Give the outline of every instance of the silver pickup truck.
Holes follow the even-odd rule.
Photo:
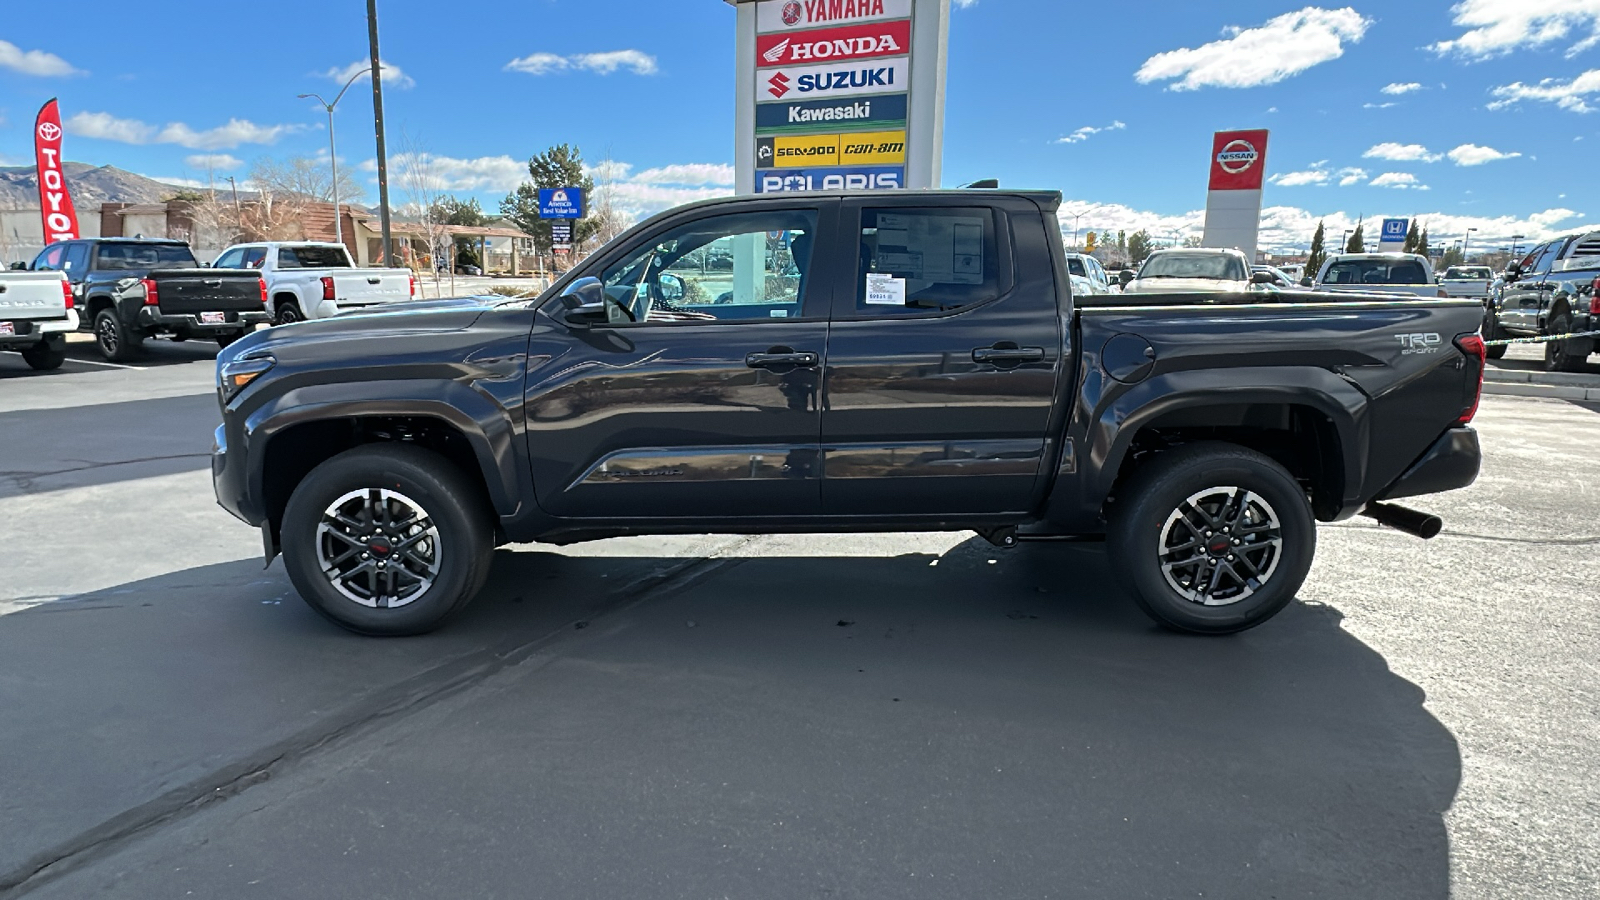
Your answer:
[[[1439,278],[1438,285],[1449,296],[1485,300],[1490,296],[1490,287],[1496,277],[1489,266],[1473,265],[1450,266]]]
[[[63,272],[0,271],[0,351],[19,351],[28,365],[37,370],[52,370],[60,367],[65,359],[65,335],[76,330],[79,323],[70,288]]]

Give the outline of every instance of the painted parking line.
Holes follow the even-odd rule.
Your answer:
[[[121,369],[144,371],[150,367],[128,365],[95,360],[72,358],[68,358],[67,362],[70,362]]]

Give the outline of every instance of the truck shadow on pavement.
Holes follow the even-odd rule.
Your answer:
[[[308,611],[280,572],[247,560],[191,570],[0,618],[2,736],[29,748],[25,763],[0,773],[0,795],[11,796],[0,843],[30,852],[0,854],[0,879],[44,858],[73,858],[118,815],[149,818],[257,769],[269,772],[246,803],[213,803],[170,841],[162,828],[141,836],[115,864],[119,887],[226,895],[230,879],[275,874],[278,887],[349,884],[369,896],[422,896],[408,873],[426,864],[430,895],[513,895],[536,882],[545,896],[684,896],[1291,896],[1448,897],[1449,843],[1442,819],[1462,776],[1457,741],[1423,706],[1424,694],[1343,629],[1335,609],[1298,602],[1263,627],[1227,639],[1183,636],[1155,628],[1113,583],[1098,547],[1037,545],[1001,552],[974,538],[939,556],[736,556],[710,561],[560,555],[533,548],[498,551],[492,581],[474,604],[434,636],[377,641],[346,635]],[[342,868],[356,846],[361,865]]]
[[[104,484],[210,468],[211,434],[220,420],[215,393],[204,393],[119,402],[0,412],[0,498]],[[187,435],[188,447],[179,447],[172,435]]]

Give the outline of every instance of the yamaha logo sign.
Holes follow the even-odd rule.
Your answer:
[[[1230,175],[1240,174],[1255,164],[1259,157],[1258,151],[1250,142],[1240,139],[1236,139],[1226,144],[1218,154],[1216,160],[1219,166]]]

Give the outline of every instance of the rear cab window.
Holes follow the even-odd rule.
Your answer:
[[[1432,283],[1423,266],[1416,260],[1350,259],[1335,262],[1330,265],[1322,281],[1326,284],[1351,285],[1422,285]]]
[[[281,269],[304,268],[351,268],[350,263],[344,249],[339,247],[305,246],[279,248],[277,266]]]
[[[1010,266],[1001,266],[1001,243],[997,209],[962,207],[865,207],[861,211],[858,250],[860,266],[856,276],[854,314],[858,317],[877,317],[946,312],[974,306],[998,298],[1011,288]]]
[[[189,248],[183,245],[139,244],[125,243],[101,243],[96,250],[96,269],[104,271],[157,269],[198,268],[198,263]]]

